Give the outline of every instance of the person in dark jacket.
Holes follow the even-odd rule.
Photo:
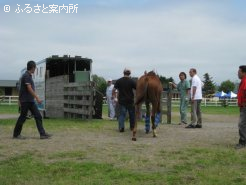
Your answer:
[[[118,117],[119,130],[120,132],[124,132],[125,128],[125,124],[124,123],[127,111],[128,111],[129,115],[130,127],[131,131],[134,127],[135,117],[134,95],[133,90],[136,89],[136,83],[130,76],[131,72],[129,69],[125,69],[123,72],[124,76],[116,81],[112,94],[112,98],[116,98],[116,90],[118,90],[118,100],[120,112],[119,119]]]
[[[29,110],[30,110],[35,119],[37,128],[39,132],[40,136],[40,139],[47,139],[51,137],[51,135],[45,132],[45,129],[43,128],[42,117],[34,101],[34,98],[39,105],[43,102],[39,98],[35,92],[35,88],[34,83],[32,78],[32,74],[34,74],[36,67],[36,63],[33,61],[29,61],[27,64],[27,71],[22,75],[20,84],[19,97],[20,111],[20,115],[16,123],[13,134],[13,138],[16,139],[24,139],[26,138],[21,135],[22,128],[27,118],[28,109]]]

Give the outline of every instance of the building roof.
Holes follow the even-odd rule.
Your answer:
[[[0,87],[16,87],[16,84],[18,80],[0,80]]]

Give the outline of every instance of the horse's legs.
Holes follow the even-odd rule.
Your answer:
[[[136,136],[137,126],[137,122],[139,118],[140,112],[140,110],[141,104],[137,105],[135,107],[135,121],[133,130],[133,134],[132,141],[136,141]]]
[[[158,102],[157,105],[157,109],[155,117],[155,126],[157,127],[159,124],[161,120],[161,115],[160,111],[161,113],[160,108],[160,102]]]
[[[135,123],[135,106],[129,106],[128,109],[129,116],[130,126],[131,132],[133,130]]]
[[[154,104],[153,102],[152,107],[151,121],[152,123],[153,137],[157,137],[156,130],[155,120],[155,116],[157,108],[157,106],[155,102]]]

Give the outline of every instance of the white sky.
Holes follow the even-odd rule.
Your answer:
[[[156,70],[160,75],[174,78],[177,82],[179,72],[183,71],[188,74],[189,68],[196,68],[199,76],[203,79],[203,74],[209,73],[217,84],[225,80],[238,81],[237,76],[238,65],[246,65],[246,14],[245,10],[246,4],[243,0],[232,1],[228,0],[221,1],[217,0],[175,0],[171,1],[163,0],[87,0],[80,1],[76,0],[56,0],[52,1],[44,0],[27,0],[23,1],[11,0],[1,0],[0,5],[0,79],[10,79],[14,80],[19,78],[20,70],[25,67],[28,60],[33,60],[37,62],[52,55],[66,55],[87,57],[93,60],[93,73],[103,77],[116,79],[122,76],[123,69],[128,66],[132,71],[132,76],[141,76],[145,70]],[[49,14],[28,12],[15,13],[19,3],[21,9],[25,9],[27,3],[34,9],[37,4],[45,7],[54,4],[59,6],[73,4],[78,4],[77,13],[67,13]],[[4,12],[4,5],[10,5],[10,12]]]

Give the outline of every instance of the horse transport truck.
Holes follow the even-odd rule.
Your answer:
[[[95,85],[92,81],[92,59],[84,58],[80,56],[70,57],[69,55],[65,55],[60,58],[57,54],[52,56],[44,59],[36,63],[37,67],[33,76],[33,80],[35,84],[35,90],[37,94],[43,102],[37,105],[43,117],[60,118],[83,118],[81,119],[102,118],[102,102],[103,96],[96,90]],[[20,70],[22,75],[26,70],[26,68]]]

